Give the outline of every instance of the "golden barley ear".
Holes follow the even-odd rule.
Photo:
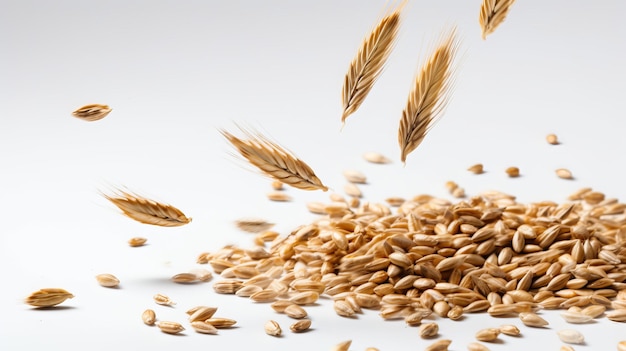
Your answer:
[[[121,210],[123,214],[141,223],[167,227],[181,226],[190,223],[192,218],[186,217],[184,213],[175,207],[168,204],[161,203],[127,192],[117,189],[114,195],[107,195],[102,192],[102,196],[109,200]]]
[[[406,2],[404,1],[381,20],[371,32],[363,41],[356,55],[350,64],[348,71],[345,76],[342,91],[342,96],[343,112],[341,120],[344,126],[346,118],[357,110],[371,90],[384,67],[388,57],[394,46],[401,20],[401,12]]]
[[[296,157],[288,150],[269,140],[269,139],[257,132],[253,133],[244,131],[248,138],[247,140],[241,139],[222,129],[221,133],[249,163],[253,165],[266,175],[280,181],[293,187],[305,190],[320,190],[327,191],[328,189],[315,174],[311,167],[301,160]]]
[[[488,35],[494,32],[497,27],[504,21],[509,11],[511,6],[516,0],[483,0],[480,10],[479,21],[482,31],[482,39],[485,40]]]
[[[407,155],[418,147],[435,123],[441,116],[447,104],[452,83],[453,64],[458,48],[458,41],[456,37],[456,29],[454,28],[447,33],[443,35],[437,47],[428,60],[423,64],[419,73],[416,77],[413,88],[409,95],[407,104],[402,114],[399,127],[398,138],[401,151],[401,161],[405,164]]]

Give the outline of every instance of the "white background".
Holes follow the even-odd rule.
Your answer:
[[[422,349],[429,343],[402,322],[384,322],[371,310],[353,321],[336,316],[326,299],[308,310],[314,325],[312,332],[296,335],[288,331],[289,319],[273,312],[268,305],[214,293],[210,283],[187,286],[170,283],[169,276],[195,267],[198,254],[232,244],[252,246],[251,236],[234,228],[233,221],[242,217],[262,217],[274,222],[282,234],[315,218],[304,208],[307,201],[328,201],[328,193],[288,190],[292,203],[268,202],[269,181],[233,157],[218,128],[234,131],[237,122],[265,132],[308,163],[326,185],[340,193],[344,183],[341,170],[358,169],[367,175],[370,183],[362,188],[368,201],[379,202],[390,196],[409,197],[423,193],[449,198],[443,183],[453,179],[471,195],[491,188],[514,194],[521,201],[564,200],[572,192],[586,185],[622,200],[626,195],[623,173],[626,61],[626,4],[621,1],[528,0],[515,3],[506,21],[483,42],[477,20],[480,1],[409,1],[399,39],[385,71],[363,105],[340,132],[340,92],[345,72],[361,41],[381,15],[387,1],[69,1],[0,0],[0,215],[0,266],[2,271],[0,345],[3,350],[127,349],[243,349],[246,344],[260,350],[329,350],[340,341],[353,339],[352,349]],[[398,159],[397,126],[415,73],[440,32],[456,24],[462,41],[455,87],[447,112],[403,167]],[[193,218],[193,223],[176,229],[142,225],[123,216],[97,192],[120,186],[175,206]],[[181,336],[166,335],[141,323],[141,311],[153,307],[159,319],[186,322],[185,310],[199,304],[218,306],[218,316],[238,319],[238,327],[212,336],[198,334],[189,329]],[[488,345],[493,350],[559,349],[556,331],[568,327],[557,313],[543,313],[551,326],[544,330],[522,328],[522,338],[501,337],[501,342]],[[464,350],[478,329],[518,321],[471,314],[462,322],[440,320],[441,337],[454,340],[450,350]],[[624,335],[624,325],[604,320],[574,327],[585,335],[588,342],[575,350],[611,350]],[[77,295],[54,310],[32,310],[22,299],[42,287],[62,287]],[[72,117],[70,111],[89,103],[109,104],[114,111],[104,119],[90,124]],[[387,154],[395,162],[383,166],[364,163],[361,153],[371,150]],[[122,282],[120,289],[106,289],[95,284],[95,274],[114,273]],[[263,334],[263,323],[270,318],[278,321],[286,332],[280,340]],[[166,294],[179,303],[172,309],[151,302],[155,293]],[[148,237],[148,246],[131,249],[125,242],[134,236]],[[555,168],[568,167],[577,179],[568,181],[555,177]],[[503,170],[512,164],[521,168],[521,178],[509,179]],[[465,168],[481,161],[487,172],[477,177]],[[544,135],[555,132],[563,144],[548,146]]]

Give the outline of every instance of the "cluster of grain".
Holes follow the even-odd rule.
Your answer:
[[[486,312],[493,316],[518,316],[526,326],[541,327],[548,325],[536,312],[540,309],[564,309],[564,319],[571,323],[585,323],[604,314],[613,321],[626,321],[626,254],[625,205],[590,189],[581,189],[566,203],[543,202],[524,204],[516,202],[513,196],[496,192],[484,193],[456,203],[426,195],[420,195],[406,201],[394,211],[386,205],[365,202],[357,208],[332,202],[325,207],[326,214],[309,224],[300,226],[286,236],[272,235],[272,242],[255,240],[258,246],[248,249],[232,246],[201,256],[223,279],[213,284],[216,292],[236,295],[262,302],[274,302],[271,307],[282,313],[290,306],[297,305],[297,316],[304,317],[307,313],[300,307],[313,303],[322,295],[330,297],[339,316],[351,317],[365,309],[377,309],[383,319],[405,319],[408,325],[421,326],[422,337],[437,336],[437,323],[422,324],[421,319],[433,313],[442,318],[457,320],[465,313]],[[505,330],[494,328],[479,332],[478,341],[495,340],[500,332],[519,335],[519,329]]]

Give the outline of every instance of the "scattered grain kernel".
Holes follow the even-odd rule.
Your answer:
[[[42,307],[42,308],[55,306],[65,301],[66,300],[74,297],[74,295],[63,289],[55,288],[44,288],[30,294],[24,301],[28,304],[37,307]]]
[[[435,342],[431,344],[424,349],[424,351],[448,351],[448,347],[452,342],[451,340],[447,339],[443,339]]]
[[[557,135],[553,134],[549,134],[546,136],[546,140],[549,144],[554,145],[560,144],[559,143]]]
[[[175,305],[175,301],[174,303],[168,296],[160,294],[157,294],[153,296],[154,302],[160,305],[164,305],[171,306]]]
[[[375,152],[367,152],[363,154],[363,158],[367,161],[371,163],[380,164],[386,164],[391,162],[391,160],[387,157],[379,153]]]
[[[572,173],[567,169],[561,168],[555,171],[557,176],[560,178],[565,179],[573,179]]]
[[[490,342],[495,341],[498,337],[500,333],[500,332],[499,328],[487,328],[478,331],[475,336],[477,340],[485,342]]]
[[[283,183],[281,181],[277,180],[273,180],[271,184],[271,186],[274,190],[279,191],[279,190],[283,190]]]
[[[584,342],[584,336],[579,332],[575,330],[569,329],[565,329],[557,332],[558,337],[559,336],[560,340],[566,343],[571,344],[583,344]]]
[[[520,331],[518,327],[514,325],[501,325],[499,328],[500,332],[503,334],[510,336],[518,336],[520,335]]]
[[[438,334],[439,328],[437,323],[433,322],[429,323],[422,323],[419,329],[420,336],[423,338],[430,338],[434,337]]]
[[[547,326],[549,323],[545,320],[536,314],[532,312],[522,312],[518,314],[520,319],[526,326],[533,327],[537,327],[539,328]]]
[[[291,304],[284,309],[284,313],[288,316],[295,319],[299,319],[307,317],[307,313],[305,309],[300,306],[295,304]]]
[[[468,351],[489,351],[489,348],[482,344],[475,342],[471,342],[473,343],[468,344]]]
[[[333,351],[348,351],[351,345],[352,340],[348,340],[341,342],[334,346],[332,350]]]
[[[626,351],[626,341],[620,341],[617,345],[617,350],[620,351]]]
[[[156,320],[156,315],[154,311],[150,309],[146,309],[142,314],[142,321],[147,325],[151,326],[155,324]]]
[[[267,322],[266,323],[264,327],[266,334],[267,334],[271,336],[279,336],[282,334],[282,330],[280,326],[276,321],[272,320],[271,320]]]
[[[574,348],[568,345],[562,345],[559,350],[562,351],[575,351]]]
[[[205,321],[213,316],[217,310],[217,308],[216,307],[204,306],[197,306],[197,307],[193,309],[193,312],[189,313],[191,310],[188,311],[189,316],[189,320],[190,322],[199,321]]]
[[[235,225],[240,229],[247,232],[254,233],[258,233],[263,231],[268,230],[274,226],[274,223],[268,222],[267,220],[260,218],[242,218],[235,221]]]
[[[192,327],[196,332],[204,334],[209,334],[214,335],[218,333],[218,329],[212,325],[203,321],[192,321],[190,323]]]
[[[99,274],[95,276],[97,281],[101,286],[111,288],[116,287],[118,286],[120,282],[118,278],[111,274]]]
[[[520,175],[520,171],[518,167],[511,166],[513,167],[507,167],[505,171],[509,177],[517,177]]]
[[[185,329],[180,323],[169,321],[160,321],[155,324],[159,327],[159,329],[162,331],[169,334],[177,334],[185,330]]]
[[[297,333],[305,331],[309,329],[311,325],[311,320],[307,319],[303,319],[294,323],[290,326],[290,330],[295,333]]]
[[[482,163],[481,165],[480,163],[476,164],[475,164],[469,167],[467,170],[475,174],[480,174],[484,172]]]
[[[197,277],[195,274],[191,273],[179,273],[171,277],[171,280],[176,283],[185,284],[193,283],[197,282]]]
[[[90,104],[81,107],[76,110],[72,112],[72,115],[77,118],[81,119],[85,121],[91,122],[99,120],[107,116],[112,110],[108,105],[98,104]]]
[[[366,176],[362,173],[358,171],[354,170],[346,170],[342,173],[348,182],[360,184],[365,184],[367,180]]]
[[[292,200],[291,196],[281,191],[275,191],[267,194],[267,198],[272,201],[279,202],[288,202]]]
[[[221,329],[225,328],[229,328],[235,325],[237,322],[236,320],[227,318],[210,318],[204,321],[209,324],[210,324],[216,328]]]
[[[128,240],[128,244],[132,247],[136,247],[143,246],[147,241],[147,239],[142,237],[134,237]]]

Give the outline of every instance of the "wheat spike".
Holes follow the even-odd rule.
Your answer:
[[[361,45],[356,55],[350,64],[348,71],[345,76],[342,91],[342,100],[343,106],[342,125],[344,124],[347,117],[358,109],[372,88],[383,69],[386,61],[394,46],[400,24],[401,16],[401,11],[404,6],[405,2],[403,2],[389,14],[384,17],[364,40]]]
[[[314,173],[312,169],[304,162],[296,157],[289,151],[276,144],[257,132],[253,134],[249,132],[245,132],[249,140],[242,140],[222,129],[221,133],[237,150],[241,155],[265,174],[284,183],[296,188],[307,190],[316,190],[320,189],[324,191],[329,190]]]
[[[407,105],[403,111],[400,123],[398,137],[401,153],[401,160],[404,164],[407,155],[418,147],[435,123],[441,116],[447,103],[452,81],[453,68],[452,64],[458,49],[458,42],[456,38],[456,29],[452,29],[448,34],[443,36],[431,57],[422,67],[415,80],[414,87],[409,95]]]
[[[180,210],[168,204],[164,204],[127,192],[117,189],[116,194],[112,195],[101,194],[119,208],[127,216],[141,223],[167,227],[181,226],[191,222],[191,218],[186,217]]]
[[[485,40],[488,35],[494,32],[497,27],[504,21],[509,11],[511,6],[516,0],[483,0],[480,10],[479,21],[482,31],[482,39]]]

